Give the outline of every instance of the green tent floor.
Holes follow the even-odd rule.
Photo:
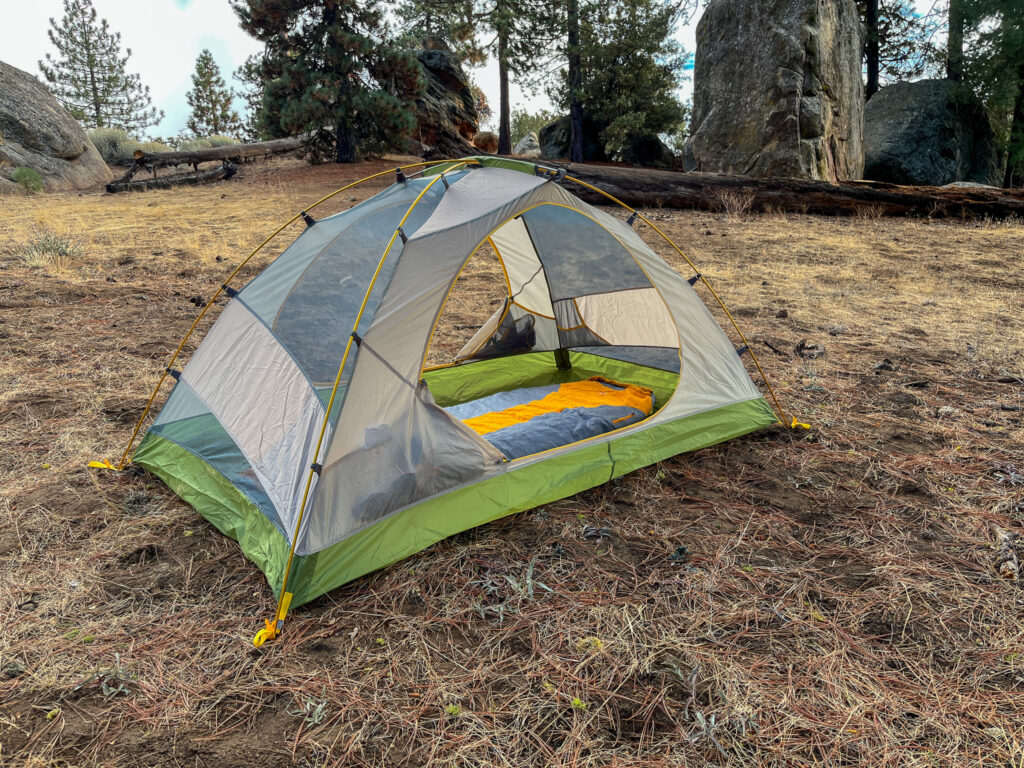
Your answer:
[[[496,474],[423,500],[396,511],[320,552],[294,558],[289,583],[294,608],[350,581],[398,561],[458,532],[566,497],[661,460],[737,437],[778,421],[764,398],[753,398],[663,423],[627,428],[619,436],[603,436],[536,458],[526,457],[503,465]],[[132,461],[154,473],[213,525],[239,543],[244,554],[264,572],[276,596],[280,590],[291,544],[265,514],[223,474],[178,443],[151,431],[142,442]],[[564,371],[554,368],[551,353],[536,353],[428,371],[425,376],[436,401],[443,406],[470,400],[504,389],[581,379],[596,375],[648,386],[655,391],[658,404],[663,404],[675,388],[677,374],[582,353],[571,353],[572,369]]]

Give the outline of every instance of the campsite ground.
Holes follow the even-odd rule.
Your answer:
[[[149,475],[85,470],[88,459],[118,456],[170,352],[229,268],[285,219],[335,187],[388,164],[313,168],[285,160],[244,168],[238,179],[197,189],[122,195],[53,195],[3,199],[0,233],[0,764],[246,767],[270,761],[308,765],[604,766],[721,765],[1024,766],[1024,585],[996,577],[992,530],[1024,528],[1024,223],[803,216],[650,211],[716,285],[746,331],[787,411],[812,425],[809,431],[770,430],[665,462],[560,502],[458,536],[294,611],[281,641],[257,651],[249,643],[273,603],[264,579],[236,548]],[[456,347],[493,300],[493,269],[470,269],[452,301],[437,356]],[[336,211],[374,192],[380,185],[344,193],[324,206]],[[798,358],[793,347],[803,339],[825,346],[823,358]],[[295,236],[288,230],[243,279]],[[657,246],[684,275],[686,264]],[[50,258],[62,237],[70,252]]]

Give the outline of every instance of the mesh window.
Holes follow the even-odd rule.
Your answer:
[[[310,379],[317,384],[332,384],[360,306],[386,247],[402,217],[430,180],[416,179],[392,187],[351,210],[321,220],[308,230],[271,265],[240,292],[238,298],[268,325]],[[426,194],[410,215],[403,228],[409,236],[428,218],[444,193],[444,184],[436,183]],[[400,239],[392,249],[377,281],[363,317],[364,330],[372,317],[396,264],[402,247]]]
[[[176,443],[204,460],[222,474],[254,503],[278,529],[285,533],[284,529],[272,502],[245,457],[209,410],[186,383],[178,381],[150,431]]]
[[[587,295],[619,290],[651,287],[651,283],[622,244],[600,226],[585,216],[571,209],[552,205],[543,205],[525,212],[522,217],[543,265],[553,301]]]

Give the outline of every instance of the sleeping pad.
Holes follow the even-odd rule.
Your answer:
[[[545,451],[618,429],[642,420],[651,414],[655,399],[651,390],[637,385],[625,384],[599,377],[594,377],[588,380],[505,391],[446,408],[451,415],[462,421],[501,451],[509,460]]]

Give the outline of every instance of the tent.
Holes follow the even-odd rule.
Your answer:
[[[307,227],[288,248],[239,291],[225,286],[229,301],[183,370],[167,369],[177,382],[132,460],[148,469],[230,538],[262,569],[279,600],[276,617],[256,639],[257,644],[279,633],[287,611],[355,578],[391,564],[457,532],[579,492],[656,461],[732,438],[774,423],[777,417],[748,375],[741,357],[699,297],[693,283],[673,271],[634,231],[636,212],[627,222],[578,199],[559,183],[566,172],[494,157],[444,163],[407,177],[400,168],[395,184],[349,210],[318,220],[303,211]],[[451,364],[429,370],[424,363],[444,305],[467,262],[483,247],[490,247],[502,264],[505,299]]]

